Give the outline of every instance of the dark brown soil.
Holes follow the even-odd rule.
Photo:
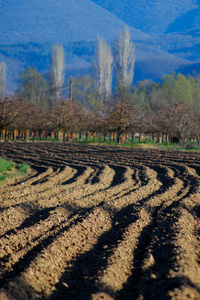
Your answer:
[[[71,144],[51,143],[0,143],[0,153],[3,151],[5,157],[17,162],[28,162],[32,168],[32,172],[24,177],[1,186],[0,192],[0,300],[57,299],[90,299],[94,300],[101,299],[200,299],[200,154],[196,153],[120,148]]]

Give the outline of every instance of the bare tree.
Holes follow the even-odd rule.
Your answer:
[[[26,102],[24,100],[20,99],[11,98],[7,98],[3,100],[0,100],[0,133],[3,129],[7,129],[11,126],[16,125],[17,122],[24,122],[23,119],[28,113],[29,109]]]
[[[53,102],[58,102],[58,101],[61,97],[61,93],[63,84],[64,82],[65,73],[64,71],[65,67],[64,58],[65,60],[64,54],[64,50],[62,45],[54,45],[52,50],[51,61],[51,73],[50,73],[52,97],[53,97]]]
[[[5,88],[6,82],[6,63],[2,62],[0,64],[0,100],[3,100]]]
[[[112,110],[108,111],[108,121],[110,129],[110,131],[115,132],[117,135],[117,142],[120,143],[122,142],[122,135],[129,132],[133,132],[137,126],[137,121],[136,117],[137,113],[135,109],[126,99],[121,99],[123,100],[118,101]]]
[[[99,38],[99,42],[96,51],[96,60],[94,64],[95,78],[95,83],[98,90],[98,93],[101,100],[103,102],[104,100],[107,101],[109,100],[111,96],[112,86],[112,77],[113,61],[113,57],[112,55],[110,46],[108,45],[106,41],[101,38]]]
[[[135,49],[134,45],[131,41],[131,36],[128,27],[124,31],[123,35],[121,29],[119,32],[117,40],[115,47],[115,55],[114,55],[116,71],[117,71],[118,81],[118,86],[122,86],[127,87],[131,85],[133,80],[134,74],[135,57],[134,52],[135,54]]]

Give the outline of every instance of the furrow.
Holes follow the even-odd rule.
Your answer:
[[[144,208],[139,213],[137,221],[129,225],[126,229],[124,233],[122,238],[113,254],[109,259],[106,267],[102,272],[101,270],[102,275],[99,274],[99,281],[96,283],[98,292],[92,295],[91,299],[95,299],[107,296],[111,297],[111,291],[108,295],[106,290],[112,291],[113,297],[116,297],[116,292],[122,289],[123,285],[124,285],[131,274],[132,267],[133,255],[134,250],[137,245],[139,237],[143,228],[149,224],[151,219],[150,215],[148,213]]]
[[[34,215],[30,218],[25,219],[19,228],[16,227],[15,229],[8,232],[1,238],[0,243],[0,273],[2,273],[4,269],[11,270],[13,265],[20,259],[28,252],[39,244],[43,242],[49,236],[57,234],[62,228],[75,221],[78,216],[77,214],[70,218],[70,212],[64,208],[60,207],[60,208],[44,211],[46,212],[39,211]]]
[[[109,213],[101,209],[96,209],[87,216],[82,222],[75,225],[68,230],[64,231],[47,247],[34,259],[26,270],[17,276],[14,280],[10,282],[6,288],[6,293],[8,297],[13,297],[19,300],[19,295],[23,295],[23,299],[41,299],[51,294],[65,269],[70,266],[70,262],[75,259],[76,255],[90,250],[97,241],[99,236],[110,228],[111,224]],[[1,291],[4,293],[5,289]]]

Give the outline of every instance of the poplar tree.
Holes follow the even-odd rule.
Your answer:
[[[131,36],[128,27],[122,32],[120,29],[118,36],[115,46],[114,61],[115,59],[115,66],[117,74],[117,84],[118,88],[129,88],[132,83],[134,75],[135,57],[135,49],[134,45],[131,41]]]
[[[112,78],[113,62],[113,58],[110,47],[104,39],[100,38],[96,49],[96,59],[94,65],[95,83],[98,93],[99,97],[102,102],[107,101],[111,98],[112,88]]]
[[[6,83],[6,63],[2,62],[0,64],[0,100],[3,100],[4,96],[4,94]]]
[[[51,100],[54,102],[58,102],[61,97],[62,87],[64,82],[65,74],[65,70],[64,72],[65,67],[64,58],[65,60],[64,54],[64,50],[62,45],[54,45],[52,50],[51,59],[51,69],[50,73],[51,87],[51,94],[53,99]]]

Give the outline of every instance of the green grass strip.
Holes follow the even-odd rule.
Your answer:
[[[0,158],[0,181],[2,181],[9,177],[18,176],[23,176],[30,170],[30,166],[26,163],[22,163],[16,164],[10,160],[5,159],[1,157]]]

